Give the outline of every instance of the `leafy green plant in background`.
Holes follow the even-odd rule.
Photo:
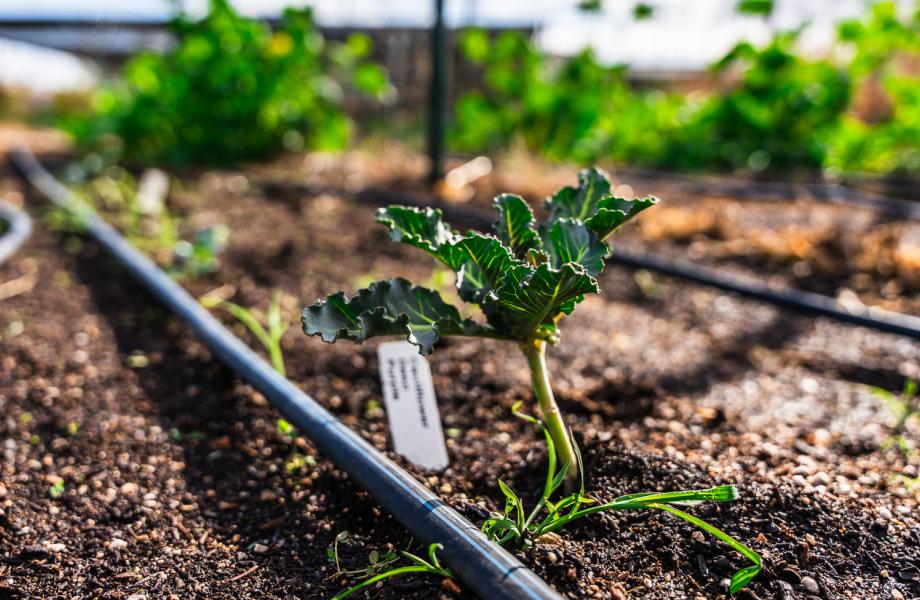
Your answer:
[[[148,254],[174,278],[181,279],[205,276],[216,269],[219,255],[229,238],[229,230],[225,225],[217,224],[196,230],[191,242],[181,239],[179,230],[181,219],[169,210],[163,198],[157,210],[151,210],[140,203],[138,182],[129,171],[115,164],[104,168],[94,177],[81,168],[77,174],[69,174],[73,180],[68,187],[72,193],[73,204],[65,208],[51,207],[44,217],[51,228],[61,231],[79,233],[85,230],[87,216],[99,212],[133,244]]]
[[[383,69],[369,60],[371,41],[364,35],[354,35],[342,44],[327,44],[314,25],[310,8],[284,10],[279,28],[273,32],[266,23],[238,15],[227,0],[210,0],[209,14],[199,21],[182,14],[171,24],[177,45],[163,54],[148,52],[137,54],[125,66],[118,81],[96,94],[93,113],[64,116],[60,123],[83,145],[121,153],[126,159],[143,163],[222,164],[268,156],[282,149],[297,150],[304,148],[341,149],[349,139],[350,123],[340,108],[345,80],[363,92],[382,98],[393,90]]]
[[[450,142],[459,150],[474,152],[499,149],[518,143],[550,159],[589,162],[602,157],[627,159],[641,164],[649,161],[648,157],[657,155],[663,131],[677,126],[675,104],[672,97],[658,92],[638,93],[631,90],[625,80],[625,68],[599,65],[590,49],[568,58],[554,59],[540,52],[523,32],[506,31],[493,38],[484,30],[473,29],[462,32],[459,42],[461,54],[483,70],[483,89],[468,92],[457,101]]]
[[[576,162],[607,160],[621,164],[677,170],[742,171],[812,171],[894,173],[920,174],[920,9],[906,17],[900,16],[896,3],[888,1],[871,7],[867,17],[840,24],[836,50],[824,59],[803,58],[797,45],[800,31],[778,33],[763,48],[742,42],[711,67],[712,79],[704,89],[689,94],[633,88],[627,83],[625,68],[600,65],[589,50],[572,57],[550,57],[539,50],[523,32],[506,32],[493,38],[478,29],[460,34],[460,53],[483,71],[482,87],[464,94],[456,104],[450,143],[463,152],[492,151],[519,144],[547,159]],[[737,4],[739,12],[769,16],[773,1],[745,0]],[[868,90],[880,95],[871,104],[884,107],[880,114],[860,114],[859,100]]]
[[[774,7],[774,0],[738,0],[736,7],[736,9],[739,13],[753,15],[768,17],[772,14]]]
[[[446,303],[436,291],[413,285],[401,278],[374,282],[350,300],[341,291],[304,309],[302,316],[303,331],[310,336],[319,335],[326,343],[346,338],[359,343],[374,336],[401,335],[418,347],[422,355],[431,354],[438,339],[449,336],[493,338],[517,343],[525,356],[531,373],[533,392],[553,439],[555,450],[572,486],[577,480],[579,468],[574,444],[552,392],[545,359],[546,347],[560,342],[559,320],[572,312],[588,293],[599,293],[596,277],[604,269],[604,259],[611,249],[605,241],[621,225],[658,201],[653,197],[629,200],[612,196],[610,179],[599,169],[586,169],[579,174],[579,186],[563,188],[545,202],[550,217],[537,227],[532,210],[522,198],[507,193],[497,197],[494,204],[499,216],[490,235],[473,231],[461,236],[442,221],[440,210],[393,206],[378,210],[377,220],[391,230],[391,239],[424,250],[456,273],[457,292],[463,301],[480,306],[486,323],[461,318],[457,308]]]
[[[694,115],[678,135],[668,154],[662,157],[662,166],[698,169],[750,170],[759,171],[767,169],[783,171],[820,169],[827,158],[827,140],[849,104],[849,84],[845,73],[826,61],[811,62],[798,56],[795,49],[798,33],[777,34],[765,47],[758,49],[746,42],[738,45],[712,67],[715,74],[741,67],[741,81],[723,93],[713,95]]]
[[[852,110],[842,120],[834,138],[828,166],[841,172],[863,172],[920,174],[920,65],[920,5],[915,6],[915,12],[905,19],[900,16],[896,2],[882,2],[872,7],[867,18],[846,21],[838,27],[838,39],[853,55],[849,68],[855,97],[861,91],[874,95],[874,111],[861,115]]]

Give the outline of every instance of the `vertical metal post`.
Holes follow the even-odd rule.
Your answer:
[[[435,8],[435,18],[431,32],[431,75],[429,95],[428,150],[430,162],[429,182],[433,184],[443,176],[443,154],[444,120],[446,109],[445,73],[446,69],[445,44],[445,31],[443,17],[444,0],[434,0]]]

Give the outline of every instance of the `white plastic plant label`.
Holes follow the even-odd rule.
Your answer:
[[[426,359],[418,354],[418,347],[406,342],[388,342],[380,345],[378,351],[380,374],[387,416],[394,447],[396,452],[418,466],[426,469],[439,470],[448,466],[448,458],[429,365]]]

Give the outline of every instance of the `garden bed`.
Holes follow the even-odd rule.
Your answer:
[[[0,537],[0,593],[25,597],[52,595],[255,597],[327,597],[345,586],[327,559],[327,548],[343,530],[356,539],[341,544],[342,558],[353,567],[366,566],[366,554],[410,543],[402,529],[324,459],[292,475],[284,467],[293,447],[275,430],[278,414],[216,362],[178,323],[119,273],[93,244],[39,228],[33,241],[0,272],[3,281],[25,274],[30,259],[39,271],[35,288],[1,303],[4,475]],[[604,295],[590,298],[566,324],[563,341],[548,354],[560,404],[569,416],[585,455],[588,492],[604,500],[629,492],[737,483],[743,496],[737,503],[693,509],[765,555],[765,569],[740,597],[913,597],[920,594],[920,527],[915,516],[920,489],[905,480],[919,475],[897,450],[882,451],[889,412],[864,384],[895,388],[920,370],[920,343],[802,316],[660,276],[647,281],[622,268],[611,268],[599,279]],[[230,226],[230,240],[217,274],[185,283],[196,294],[231,285],[239,305],[264,307],[277,287],[306,304],[339,288],[352,292],[368,280],[400,275],[421,283],[432,279],[431,261],[411,249],[386,243],[386,230],[374,224],[372,210],[333,194],[264,198],[247,185],[272,167],[249,172],[187,177],[172,201],[188,230],[220,222]],[[526,364],[514,347],[495,342],[449,341],[431,359],[452,464],[445,472],[416,474],[475,523],[500,507],[499,478],[519,491],[539,489],[546,455],[535,431],[509,413],[514,401],[531,399]],[[520,554],[525,563],[570,597],[714,597],[725,593],[724,581],[743,562],[739,556],[666,514],[627,512],[594,517]],[[380,397],[375,343],[326,345],[293,327],[284,340],[289,377],[382,450],[390,448]],[[373,597],[422,598],[456,594],[435,579],[403,579],[385,584]],[[330,162],[340,174],[318,182],[354,189],[391,182],[393,173]],[[401,189],[418,189],[409,167]],[[641,230],[634,227],[622,242],[633,244]]]

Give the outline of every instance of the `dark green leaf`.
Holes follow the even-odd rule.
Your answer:
[[[465,253],[453,245],[459,238],[442,219],[442,212],[438,209],[427,208],[423,209],[395,205],[380,209],[376,212],[376,220],[390,229],[390,236],[393,241],[405,243],[424,250],[455,271],[459,270],[466,258]]]
[[[730,586],[729,590],[732,595],[741,589],[755,577],[759,574],[762,568],[760,565],[751,565],[737,571],[730,579]]]
[[[368,288],[359,291],[353,299],[347,300],[343,292],[339,292],[304,309],[302,316],[303,331],[308,335],[320,335],[325,342],[333,342],[339,339],[349,339],[359,343],[374,336],[403,335],[409,342],[419,346],[421,355],[429,355],[439,338],[446,335],[489,335],[491,330],[468,319],[462,320],[456,308],[444,302],[437,292],[418,286],[413,287],[406,279],[396,278],[372,283]]]
[[[597,167],[583,170],[578,175],[579,184],[578,188],[566,187],[561,189],[546,201],[546,207],[550,212],[549,222],[553,222],[561,218],[570,218],[585,221],[596,214],[599,199],[610,194],[611,184],[607,175]]]
[[[454,244],[465,252],[468,259],[463,265],[458,276],[458,291],[463,301],[479,303],[488,292],[500,285],[505,273],[512,265],[521,263],[513,258],[508,248],[495,238],[475,233],[471,233]]]
[[[649,197],[642,199],[627,200],[627,199],[609,196],[599,200],[595,214],[586,220],[587,227],[601,240],[605,239],[621,225],[641,212],[657,203],[658,199],[654,197]]]
[[[654,15],[654,7],[646,3],[641,2],[634,5],[633,9],[633,13],[634,19],[638,20],[642,20],[650,18]]]
[[[763,16],[768,16],[773,13],[774,5],[773,0],[739,0],[737,4],[737,10],[739,13]]]
[[[535,227],[535,221],[533,211],[521,197],[513,194],[502,194],[494,199],[494,205],[499,213],[499,219],[493,224],[493,229],[504,244],[512,250],[516,256],[523,257],[529,249],[539,247],[539,237]]]
[[[535,269],[528,266],[513,267],[507,274],[504,284],[486,297],[483,308],[491,325],[500,331],[507,331],[519,339],[529,339],[538,330],[555,331],[554,318],[561,313],[570,314],[586,293],[598,293],[597,281],[580,266],[569,263],[557,270],[544,263]]]
[[[605,257],[609,251],[607,245],[599,241],[583,222],[564,218],[556,221],[549,229],[544,231],[544,246],[549,254],[552,266],[558,269],[567,263],[575,263],[583,266],[589,275],[596,276],[603,270]]]

